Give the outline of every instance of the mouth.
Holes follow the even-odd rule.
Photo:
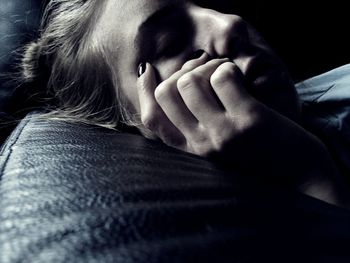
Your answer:
[[[258,55],[251,58],[247,64],[245,70],[242,72],[245,77],[245,81],[247,85],[247,88],[251,88],[253,92],[256,87],[264,86],[271,81],[273,81],[278,73],[279,73],[280,69],[276,62],[266,55]]]
[[[283,63],[272,51],[264,50],[250,46],[249,46],[232,60],[237,66],[240,69],[243,76],[243,84],[248,93],[253,97],[267,106],[291,119],[298,119],[298,115],[300,110],[298,97],[292,80],[285,65]]]

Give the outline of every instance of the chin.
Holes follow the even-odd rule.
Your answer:
[[[270,108],[274,110],[288,118],[297,122],[299,119],[301,109],[300,102],[296,89],[292,80],[284,66],[279,67],[281,68],[273,67],[266,67],[266,71],[261,74],[257,75],[252,79],[246,78],[246,85],[249,93],[255,98]]]

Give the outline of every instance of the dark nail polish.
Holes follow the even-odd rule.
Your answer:
[[[138,77],[139,77],[144,74],[144,73],[146,70],[146,63],[142,62],[139,64],[138,71]]]
[[[201,49],[199,50],[198,50],[193,53],[192,54],[188,59],[189,60],[191,60],[196,59],[201,57],[205,51]]]

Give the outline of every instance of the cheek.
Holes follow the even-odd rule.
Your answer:
[[[137,83],[136,85],[137,80],[134,76],[130,76],[125,80],[124,80],[120,86],[121,87],[120,94],[124,99],[125,106],[132,112],[134,113],[139,112],[140,108],[139,103],[139,99],[137,89]]]
[[[122,102],[130,112],[134,113],[138,112],[139,108],[139,101],[137,89],[137,77],[134,69],[131,70],[127,68],[122,66],[122,63],[118,63],[118,65],[114,67],[114,73],[113,71],[115,82],[115,89],[118,94],[119,98],[119,102]]]

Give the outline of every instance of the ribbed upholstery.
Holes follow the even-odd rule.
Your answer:
[[[220,172],[209,161],[175,150],[157,142],[147,140],[139,136],[88,126],[41,119],[36,112],[29,115],[22,121],[2,148],[0,160],[0,262],[206,262],[349,262],[350,256],[347,247],[350,241],[350,216],[348,212],[299,194],[284,194],[278,191],[258,192],[252,191],[245,185],[235,182],[236,175]]]

